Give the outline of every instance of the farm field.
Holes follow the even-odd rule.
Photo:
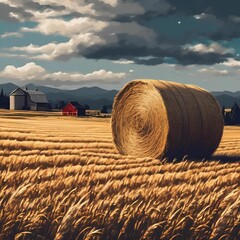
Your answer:
[[[223,139],[217,151],[211,159],[197,160],[185,160],[173,162],[148,158],[136,158],[132,156],[122,156],[116,151],[112,142],[110,119],[100,118],[80,118],[60,116],[56,113],[41,113],[0,111],[0,239],[85,239],[120,240],[175,239],[240,239],[240,127],[225,127]]]

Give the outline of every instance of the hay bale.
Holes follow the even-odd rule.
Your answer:
[[[132,155],[142,157],[152,157],[156,158],[169,157],[180,157],[186,155],[194,157],[203,157],[210,156],[217,148],[220,142],[223,131],[223,120],[220,107],[213,96],[205,90],[196,86],[157,80],[134,80],[125,85],[123,89],[118,93],[114,100],[111,124],[114,144],[122,155]]]

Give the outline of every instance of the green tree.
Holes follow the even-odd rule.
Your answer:
[[[103,105],[101,111],[101,113],[108,113],[107,109],[108,109],[107,105]]]

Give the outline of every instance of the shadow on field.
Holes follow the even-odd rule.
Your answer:
[[[212,156],[208,159],[211,160],[213,160],[222,162],[223,163],[236,162],[240,162],[240,154],[233,155],[231,156],[223,154],[217,154]]]
[[[215,161],[219,161],[221,163],[229,163],[240,162],[240,154],[233,155],[221,154],[217,154],[207,157],[194,157],[188,156],[171,158],[167,158],[166,157],[165,162],[179,163],[186,160],[186,161],[199,162]]]

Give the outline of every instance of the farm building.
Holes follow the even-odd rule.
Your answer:
[[[62,108],[62,115],[77,116],[83,116],[85,115],[85,111],[86,111],[85,107],[81,105],[77,102],[70,101],[66,106]]]
[[[223,107],[222,112],[224,120],[226,125],[236,125],[240,124],[240,109],[239,105],[235,102],[231,109],[227,110]]]
[[[10,109],[13,110],[24,110],[43,111],[48,111],[50,108],[50,104],[47,99],[45,94],[39,91],[37,90],[39,89],[33,90],[24,89],[20,88],[16,88],[13,92],[10,93]]]

